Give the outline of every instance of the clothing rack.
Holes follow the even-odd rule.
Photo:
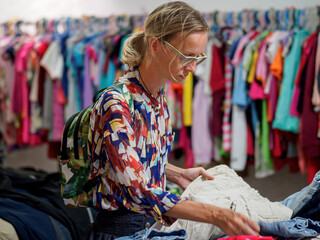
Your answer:
[[[49,82],[55,84],[47,89],[54,89],[55,96],[60,96],[55,101],[54,109],[61,114],[54,122],[45,123],[46,129],[38,128],[27,131],[32,135],[35,145],[42,143],[43,133],[47,137],[51,135],[55,124],[59,125],[57,133],[52,144],[54,151],[50,156],[54,157],[60,147],[59,141],[62,130],[64,120],[73,113],[85,106],[78,103],[83,101],[81,91],[84,87],[85,81],[93,83],[86,92],[92,94],[100,88],[109,85],[124,69],[119,60],[119,50],[128,33],[141,30],[143,27],[146,15],[139,15],[131,16],[123,15],[121,16],[110,16],[105,18],[90,16],[79,18],[42,19],[34,23],[15,19],[2,24],[3,37],[0,41],[19,39],[15,44],[16,49],[27,42],[33,42],[33,48],[40,46],[49,48],[54,41],[61,41],[55,45],[58,54],[56,62],[63,62],[63,72],[57,76],[52,76]],[[210,39],[221,41],[226,37],[226,29],[236,29],[243,35],[253,30],[262,31],[267,29],[271,31],[276,30],[292,30],[298,28],[304,28],[312,32],[319,28],[320,22],[320,14],[319,7],[315,8],[297,9],[291,8],[280,10],[271,9],[267,10],[256,10],[248,9],[238,12],[227,12],[217,11],[209,13],[203,13],[203,17],[207,22],[211,30],[209,33]],[[22,134],[21,126],[25,126],[22,122],[26,109],[18,113],[6,112],[4,117],[14,117],[13,121],[7,123],[5,127],[15,127],[17,132],[11,138]],[[82,33],[82,38],[78,40],[72,49],[74,55],[68,55],[67,44],[61,40]],[[91,69],[92,64],[97,68],[100,60],[102,64],[103,73],[100,77],[83,74],[84,68]],[[26,107],[31,109],[30,114],[37,113],[34,117],[39,117],[39,112],[43,114],[42,102],[30,101]],[[76,88],[78,92],[70,99],[68,92],[68,83],[64,78],[73,78],[77,83]],[[37,66],[42,64],[39,58],[32,71],[41,74],[52,75],[46,67],[39,70]],[[20,147],[27,145],[28,141],[16,142],[12,139],[7,142],[9,146]],[[81,61],[69,71],[72,64],[76,55]],[[11,106],[2,98],[2,103],[7,111]],[[190,142],[186,148],[181,144],[184,149],[189,149],[189,158],[192,154]],[[183,136],[190,137],[190,131],[183,129]],[[8,99],[15,98],[10,94],[3,92]],[[32,81],[22,83],[30,88]],[[194,160],[190,159],[189,163],[188,168],[194,164]],[[179,128],[184,124],[180,122],[174,125]],[[178,119],[182,116],[172,116]],[[29,32],[36,32],[34,36]],[[101,81],[97,86],[96,81]],[[10,66],[15,69],[16,65]],[[16,122],[20,123],[17,128]],[[81,42],[84,38],[86,42]],[[15,48],[10,48],[11,52]],[[89,60],[85,64],[84,60]],[[177,93],[177,88],[173,92]],[[4,132],[4,136],[9,134]],[[1,64],[0,68],[5,67]]]

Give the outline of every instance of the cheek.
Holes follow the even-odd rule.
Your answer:
[[[180,72],[181,70],[182,72],[182,68],[183,68],[181,64],[180,63],[178,58],[173,59],[175,60],[169,62],[168,67],[172,74],[174,75]]]

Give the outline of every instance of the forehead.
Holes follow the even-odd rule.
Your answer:
[[[171,44],[182,52],[186,54],[199,54],[205,51],[205,50],[207,43],[207,32],[197,32],[189,34],[185,39],[183,35],[177,35],[173,40],[172,38]]]

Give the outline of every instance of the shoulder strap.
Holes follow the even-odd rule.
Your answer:
[[[134,104],[132,94],[125,83],[116,83],[106,88],[100,90],[94,95],[93,100],[94,104],[96,102],[105,90],[115,90],[121,93],[126,101],[127,101],[132,117],[134,118]]]

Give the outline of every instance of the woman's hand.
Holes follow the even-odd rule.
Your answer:
[[[203,176],[203,177],[208,179],[213,180],[214,178],[210,173],[203,168],[202,167],[192,168],[186,169],[180,168],[169,163],[168,162],[166,169],[166,175],[168,180],[178,184],[184,191],[188,185],[199,176]]]
[[[203,203],[187,200],[177,204],[164,214],[174,218],[180,218],[195,221],[209,223],[214,225],[220,228],[225,234],[229,236],[244,235],[259,235],[260,228],[258,224],[254,221],[248,217],[242,214],[235,212],[230,209],[226,208],[221,208],[216,206],[210,205]]]
[[[181,175],[179,181],[178,179],[178,184],[184,191],[190,183],[198,177],[201,176],[210,180],[213,180],[214,178],[210,173],[203,168],[202,167],[199,167],[195,168],[181,169]]]
[[[243,214],[237,213],[229,209],[225,209],[223,208],[217,210],[213,212],[214,218],[214,225],[218,226],[225,234],[230,236],[243,235],[259,235],[260,228],[259,228],[258,224]]]

